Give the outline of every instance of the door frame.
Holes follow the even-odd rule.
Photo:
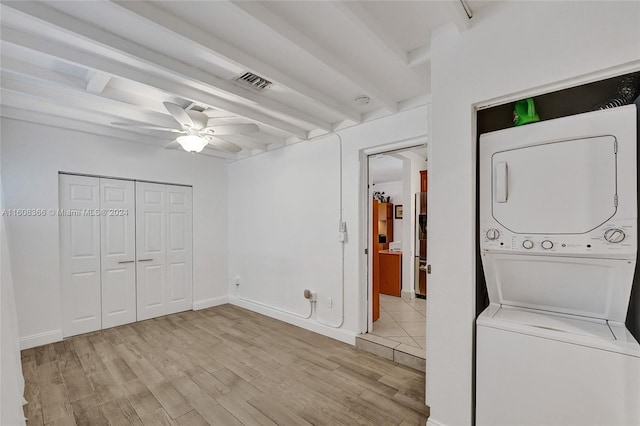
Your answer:
[[[64,171],[58,171],[58,175],[64,175],[79,176],[99,178],[120,180],[137,182],[150,183],[169,185],[187,187],[193,187],[193,185],[189,184],[174,183],[170,182],[160,181],[156,181],[143,179],[129,178],[117,176],[97,175],[96,174],[80,173]]]
[[[371,205],[369,193],[369,156],[407,150],[412,148],[416,148],[426,145],[429,154],[430,150],[428,142],[430,138],[426,135],[410,138],[359,150],[360,173],[359,178],[360,185],[359,194],[359,249],[359,273],[358,297],[360,301],[359,324],[359,333],[364,334],[371,330],[373,325],[371,314],[373,305],[372,294],[372,276],[370,272],[372,268],[372,258],[369,254],[371,249],[370,245],[371,239],[370,233],[372,228],[372,215],[370,209]]]

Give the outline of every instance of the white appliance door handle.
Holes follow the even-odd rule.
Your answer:
[[[495,164],[494,177],[494,198],[496,202],[501,203],[506,203],[508,196],[508,170],[507,163],[503,161]]]

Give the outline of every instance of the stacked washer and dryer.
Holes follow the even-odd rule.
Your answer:
[[[476,398],[476,425],[581,425],[640,425],[640,346],[625,326],[637,255],[637,124],[636,106],[623,107],[571,116],[485,134],[480,139],[480,247],[490,304],[477,319]]]

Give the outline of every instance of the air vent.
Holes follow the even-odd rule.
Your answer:
[[[247,72],[241,76],[236,79],[237,82],[247,85],[259,91],[261,91],[269,87],[273,83],[268,80],[253,73]]]

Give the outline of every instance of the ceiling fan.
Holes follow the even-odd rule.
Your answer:
[[[180,147],[189,152],[200,152],[209,144],[216,148],[233,153],[241,152],[242,148],[231,142],[227,141],[219,137],[224,135],[247,134],[259,131],[259,127],[255,124],[241,124],[209,125],[209,118],[205,113],[194,110],[186,110],[179,105],[168,102],[163,102],[164,106],[181,127],[181,129],[148,125],[140,123],[126,122],[111,122],[112,125],[137,127],[144,129],[164,131],[183,134],[164,148],[170,149],[176,149]]]

